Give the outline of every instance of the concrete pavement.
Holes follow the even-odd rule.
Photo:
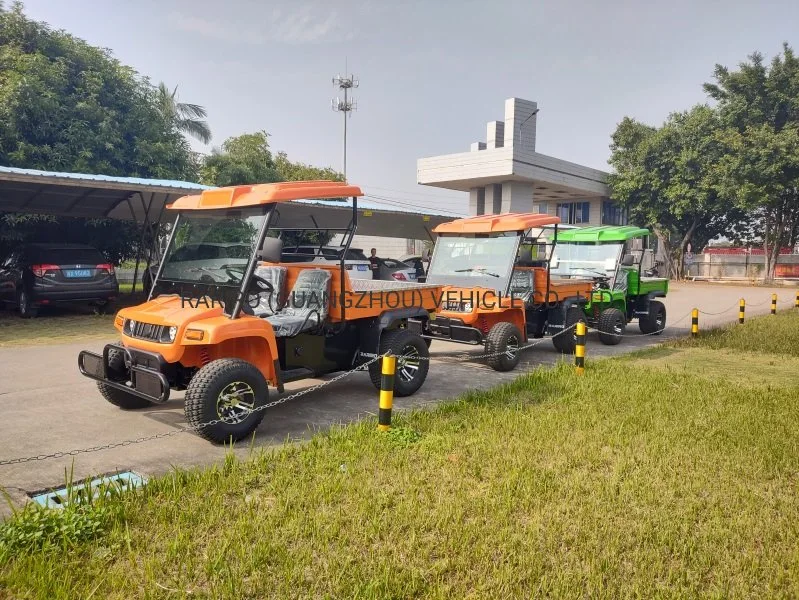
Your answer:
[[[122,411],[101,399],[94,382],[78,374],[77,355],[80,349],[100,350],[106,341],[90,341],[47,346],[0,348],[0,405],[4,417],[0,421],[0,460],[90,447],[173,431],[185,423],[180,393],[165,405],[134,411]],[[207,465],[224,457],[225,450],[189,433],[180,433],[170,437],[71,457],[0,466],[0,483],[17,502],[23,502],[28,494],[64,484],[65,470],[73,469],[76,478],[128,469],[149,477],[167,471],[173,466]],[[691,308],[701,308],[700,327],[705,328],[736,320],[738,298],[747,298],[747,317],[768,313],[771,293],[778,293],[780,310],[793,305],[795,289],[683,283],[674,286],[665,302],[668,311],[667,330],[662,336],[639,336],[637,324],[629,325],[626,338],[617,346],[603,346],[592,332],[588,337],[587,357],[609,356],[632,351],[689,332]],[[253,443],[257,448],[308,437],[312,432],[377,412],[377,394],[366,373],[357,373],[321,389],[268,410]],[[456,352],[482,353],[482,348],[435,342],[431,350],[434,359],[425,385],[415,396],[394,401],[398,409],[433,405],[469,390],[490,388],[536,366],[563,360],[547,339],[523,355],[522,364],[512,373],[498,373],[477,361],[460,362],[439,355]],[[307,380],[288,385],[288,393],[318,384],[323,380]],[[235,451],[242,456],[250,450],[244,446]]]

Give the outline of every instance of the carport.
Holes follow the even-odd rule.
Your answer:
[[[136,221],[142,228],[134,278],[134,290],[138,274],[142,248],[151,248],[152,252],[145,259],[158,255],[157,233],[167,205],[182,196],[210,188],[191,182],[89,174],[54,172],[0,166],[0,212],[14,212],[90,218],[113,218]],[[359,198],[358,203],[358,234],[411,239],[433,239],[433,228],[443,222],[451,220],[459,215],[421,212],[415,209],[406,210]],[[317,221],[335,229],[341,221],[351,218],[351,205],[347,202],[308,200],[301,203],[314,205],[314,216]],[[292,208],[283,208],[288,218]],[[303,211],[297,206],[298,216]]]

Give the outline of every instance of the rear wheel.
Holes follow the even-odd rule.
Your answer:
[[[653,300],[649,305],[649,311],[647,315],[639,318],[639,328],[642,333],[658,335],[665,329],[666,319],[666,307],[662,302]]]
[[[626,320],[624,315],[619,309],[613,308],[607,308],[600,316],[598,325],[600,341],[604,344],[609,345],[616,345],[620,343],[626,327]]]
[[[264,410],[257,410],[268,401],[267,383],[260,371],[249,362],[239,359],[218,359],[210,362],[198,370],[189,383],[185,396],[184,410],[188,423],[202,437],[216,443],[240,440],[254,432],[264,417]],[[211,425],[202,426],[213,421],[219,421]]]
[[[153,404],[145,399],[98,381],[97,386],[102,396],[110,403],[125,410],[132,410],[145,408]],[[124,359],[124,353],[120,350],[114,349],[110,349],[108,355],[107,374],[110,380],[120,382],[126,379]]]
[[[523,339],[520,331],[514,324],[506,322],[501,322],[492,327],[487,336],[485,346],[487,356],[487,364],[497,371],[509,371],[514,369],[517,365],[520,359],[520,353],[519,349],[522,344]]]
[[[579,322],[585,320],[584,313],[582,309],[578,306],[572,306],[566,312],[564,324],[564,329],[552,338],[553,345],[558,351],[564,354],[573,354],[575,350],[577,338],[576,329],[575,325]]]
[[[33,318],[37,316],[39,308],[34,305],[28,292],[23,287],[18,293],[18,308],[21,318]]]
[[[381,336],[380,349],[380,354],[384,355],[390,351],[397,359],[394,381],[394,395],[398,397],[410,396],[422,386],[426,378],[429,368],[429,354],[427,345],[422,337],[406,329],[386,330]],[[381,383],[381,361],[377,361],[369,365],[370,378],[374,386],[379,390]]]

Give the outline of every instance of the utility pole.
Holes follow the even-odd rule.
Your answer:
[[[331,107],[334,111],[342,112],[344,117],[343,150],[343,170],[344,180],[347,181],[347,121],[350,112],[357,109],[357,104],[349,95],[351,90],[359,86],[359,82],[354,75],[338,75],[332,79],[333,84],[343,91],[343,100],[338,97],[332,100]]]

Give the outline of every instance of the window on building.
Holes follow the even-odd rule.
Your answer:
[[[502,184],[493,184],[493,204],[492,208],[493,210],[493,214],[500,214],[502,211]]]
[[[563,224],[585,224],[589,223],[590,215],[590,202],[572,202],[570,203],[561,203],[557,204],[557,215]]]
[[[626,209],[609,200],[604,200],[602,203],[602,225],[624,225],[628,224],[628,217]]]

